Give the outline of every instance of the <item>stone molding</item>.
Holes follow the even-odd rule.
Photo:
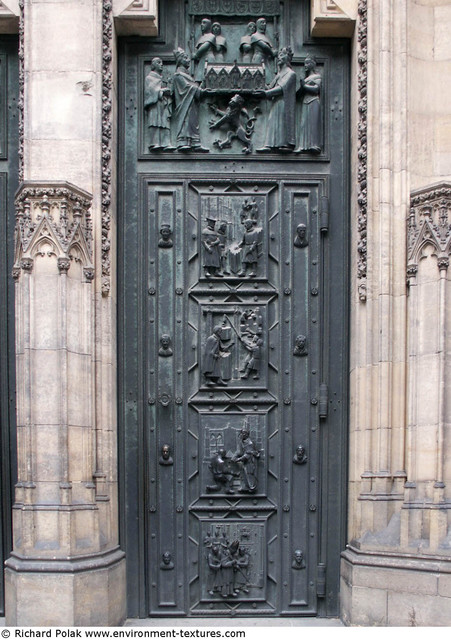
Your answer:
[[[352,37],[354,32],[357,16],[358,0],[311,0],[311,34],[315,37]]]
[[[113,85],[113,68],[112,64],[113,52],[113,12],[111,0],[103,0],[102,13],[102,192],[101,209],[102,213],[101,260],[102,275],[101,288],[102,296],[108,296],[111,288],[111,261],[110,257],[111,243],[110,233],[111,229],[112,175],[112,157],[113,153],[112,142],[113,132],[112,111],[113,97],[112,93]]]
[[[39,558],[35,557],[31,558],[13,551],[5,564],[8,569],[19,572],[60,573],[75,573],[89,570],[90,571],[109,567],[116,564],[125,558],[125,553],[118,547],[97,553],[93,553],[83,557],[75,557],[64,559],[57,558],[51,559],[45,557]]]
[[[15,34],[19,32],[19,23],[20,11],[19,0],[8,0],[4,1],[0,1],[0,34]]]
[[[446,269],[449,263],[449,256],[451,252],[451,183],[443,182],[417,190],[411,193],[409,216],[407,222],[407,273],[409,280],[416,277],[419,262],[423,256],[426,245],[432,245],[437,256],[439,270]]]
[[[68,183],[54,183],[44,184],[30,181],[22,184],[16,196],[15,262],[13,269],[13,278],[18,279],[23,271],[31,272],[34,260],[39,256],[54,255],[57,259],[59,273],[67,273],[73,260],[82,261],[85,279],[88,283],[93,280],[94,271],[93,262],[91,206],[92,196],[86,192]]]
[[[158,5],[157,0],[112,0],[112,8],[115,26],[117,34],[122,36],[125,35],[154,36],[158,35]]]
[[[358,52],[357,56],[358,66],[358,129],[357,133],[358,143],[358,192],[357,196],[358,210],[358,242],[357,246],[358,256],[358,264],[357,271],[359,300],[364,303],[367,298],[367,217],[368,196],[367,175],[368,149],[367,145],[368,113],[367,87],[368,83],[368,47],[367,36],[368,32],[367,11],[367,0],[359,0],[358,9],[359,20],[358,25]]]

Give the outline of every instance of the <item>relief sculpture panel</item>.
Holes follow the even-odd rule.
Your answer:
[[[299,154],[308,160],[325,152],[325,127],[322,102],[326,77],[326,62],[311,55],[302,57],[294,55],[295,43],[287,41],[280,27],[280,2],[234,2],[230,1],[230,11],[225,3],[216,4],[207,2],[191,3],[185,40],[172,52],[143,61],[142,74],[143,99],[141,106],[142,133],[141,154],[176,153],[253,154],[257,152],[282,155]],[[209,7],[203,15],[199,9],[204,6]],[[256,10],[264,7],[269,10],[261,13]]]
[[[229,304],[213,306],[207,305],[201,308],[201,324],[202,330],[200,338],[202,342],[201,357],[201,385],[207,388],[239,387],[266,388],[267,382],[267,313],[266,304],[259,305]]]

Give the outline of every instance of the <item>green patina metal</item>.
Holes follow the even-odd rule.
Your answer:
[[[120,46],[119,349],[121,538],[127,552],[129,615],[329,616],[338,614],[339,560],[344,543],[347,409],[348,323],[348,95],[349,51],[344,41],[314,41],[308,38],[308,2],[272,2],[262,22],[261,2],[184,2],[167,1],[158,40],[124,40]]]

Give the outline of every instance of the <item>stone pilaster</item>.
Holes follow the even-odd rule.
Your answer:
[[[113,37],[112,16],[108,32],[105,28],[103,4],[111,17],[111,3],[94,0],[24,0],[21,51],[23,63],[23,182],[17,201],[16,261],[13,274],[16,279],[17,391],[19,473],[14,512],[14,548],[6,569],[6,622],[12,625],[118,625],[125,618],[125,560],[118,546],[117,446],[115,380],[115,265],[109,254],[114,254],[114,157],[113,105],[111,98],[114,70],[106,40],[111,43]],[[106,264],[108,285],[101,295]],[[111,94],[103,99],[106,84]]]
[[[411,42],[412,28],[430,30],[430,25],[417,20],[418,12],[434,14],[433,4],[403,0],[367,0],[367,128],[365,139],[368,156],[365,207],[367,218],[365,228],[366,296],[359,296],[358,264],[353,270],[351,373],[350,487],[349,545],[343,555],[341,590],[342,614],[345,623],[363,625],[449,625],[451,560],[449,549],[447,495],[449,444],[447,440],[447,366],[449,225],[449,184],[410,193],[409,184],[414,170],[425,161],[430,145],[421,147],[424,158],[410,151],[417,148],[423,133],[418,126],[409,131],[409,91],[413,99],[412,109],[424,87],[410,84],[427,76],[428,96],[433,92],[428,72],[419,78],[416,60],[409,77],[409,51],[421,48],[419,39]],[[359,228],[355,221],[354,232],[358,236]]]
[[[448,379],[450,346],[447,339],[449,328],[449,297],[450,283],[448,271],[451,248],[451,183],[441,183],[412,193],[410,213],[408,219],[408,252],[407,273],[409,288],[408,314],[409,334],[409,368],[408,391],[409,405],[406,456],[408,476],[402,513],[401,544],[406,547],[421,546],[431,552],[440,552],[440,548],[451,546],[446,540],[451,512],[451,497],[448,493],[447,486],[451,480],[451,466],[448,461],[449,445],[446,435],[450,422],[447,399],[451,390]]]

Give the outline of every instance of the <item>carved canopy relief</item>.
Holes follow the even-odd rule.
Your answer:
[[[354,31],[357,15],[358,0],[311,0],[311,32],[314,37],[352,37]]]
[[[113,0],[113,13],[117,35],[127,35],[154,36],[158,35],[158,4],[157,0]]]
[[[13,269],[13,277],[17,280],[23,271],[32,272],[35,259],[42,257],[54,257],[59,273],[67,273],[73,262],[79,263],[83,269],[84,282],[92,282],[94,275],[92,252],[92,222],[90,210],[92,199],[91,195],[66,183],[55,183],[44,185],[32,182],[23,184],[16,197],[16,231],[15,263]]]
[[[451,183],[444,182],[411,193],[411,203],[407,226],[407,256],[408,260],[407,269],[408,278],[415,278],[419,263],[425,253],[425,249],[428,245],[433,247],[433,252],[437,259],[439,269],[447,268],[449,264],[449,257],[451,253],[451,223],[450,219],[451,205]]]

